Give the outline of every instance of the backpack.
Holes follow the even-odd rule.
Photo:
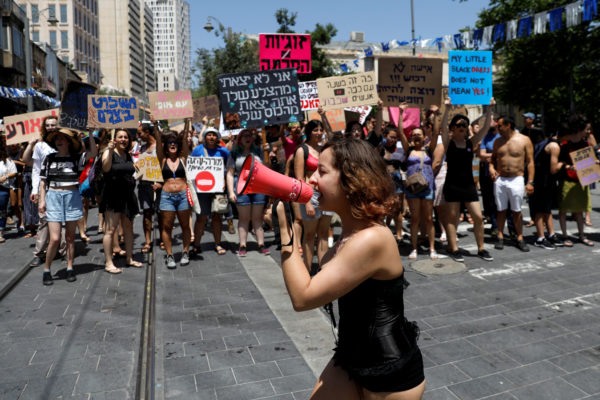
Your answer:
[[[86,198],[91,198],[95,196],[95,192],[91,185],[90,175],[93,179],[93,174],[95,162],[95,159],[90,159],[84,168],[80,176],[79,181],[80,184],[79,189],[82,196]]]
[[[90,186],[96,195],[101,195],[104,185],[104,177],[102,168],[101,155],[99,155],[93,166],[90,170],[88,175],[88,179],[90,183]]]

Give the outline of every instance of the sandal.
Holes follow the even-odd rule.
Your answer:
[[[438,255],[436,251],[435,250],[431,250],[430,255],[430,259],[432,260],[436,260],[438,259]]]
[[[145,243],[141,249],[141,252],[144,253],[148,253],[151,249],[151,244],[149,243]]]
[[[35,235],[32,233],[28,233],[24,235],[24,238],[31,238]]]
[[[571,240],[563,236],[563,243],[565,247],[573,247],[574,244],[573,243]]]
[[[417,250],[415,249],[416,250],[412,250],[408,257],[411,260],[416,260],[417,258]]]
[[[133,260],[132,260],[125,265],[128,267],[142,268],[143,266],[144,265],[140,262]]]
[[[201,253],[202,253],[201,247],[192,243],[190,246],[188,251],[188,255],[191,257],[193,257]]]
[[[118,257],[123,257],[127,254],[126,251],[127,250],[120,250],[116,251],[113,251],[113,258]]]
[[[81,241],[87,243],[91,241],[91,240],[88,236],[84,235],[83,235],[79,238],[81,238]]]
[[[166,249],[165,248],[164,242],[161,241],[159,245],[160,249],[162,250]]]
[[[118,268],[113,265],[114,266],[109,266],[105,267],[105,271],[111,274],[119,274],[123,271],[122,270]]]
[[[215,247],[215,251],[216,251],[218,255],[222,255],[226,254],[226,250],[220,245],[216,245]]]
[[[594,243],[590,240],[584,237],[582,237],[578,239],[578,242],[587,246],[592,247],[594,246]]]

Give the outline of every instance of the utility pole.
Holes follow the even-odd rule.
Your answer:
[[[412,45],[412,53],[414,57],[416,54],[415,32],[414,13],[414,0],[410,0],[411,8],[411,25]]]

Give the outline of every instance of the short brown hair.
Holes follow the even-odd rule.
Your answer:
[[[336,139],[326,144],[323,150],[331,148],[334,158],[334,166],[340,173],[340,182],[343,190],[350,201],[351,213],[356,219],[364,219],[379,222],[393,210],[397,207],[397,196],[395,196],[395,187],[383,159],[369,143],[359,139],[349,138],[347,139]]]

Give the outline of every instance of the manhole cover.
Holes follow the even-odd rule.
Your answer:
[[[435,275],[441,275],[461,273],[466,271],[467,269],[464,263],[457,262],[449,258],[442,258],[444,259],[433,260],[427,259],[416,261],[411,262],[410,266],[415,270],[424,274]]]

